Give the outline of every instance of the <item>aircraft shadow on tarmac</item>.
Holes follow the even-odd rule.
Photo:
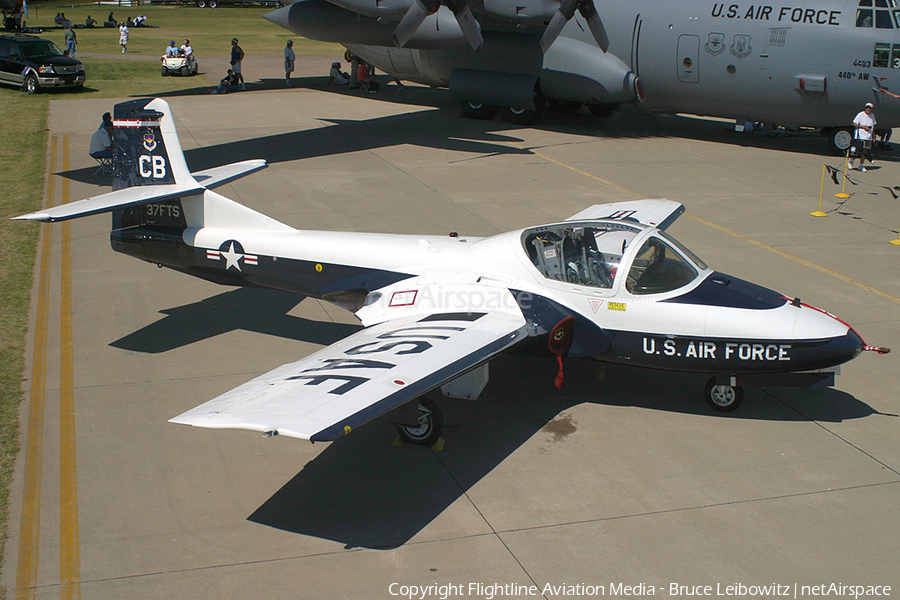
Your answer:
[[[841,160],[830,153],[826,140],[815,130],[795,132],[763,130],[751,135],[733,132],[733,122],[676,115],[653,114],[635,105],[624,105],[606,118],[595,117],[585,108],[573,111],[546,110],[539,123],[528,127],[583,135],[592,133],[604,138],[658,138],[671,137],[793,152],[824,155],[836,166]],[[448,90],[408,84],[401,91],[384,76],[378,77],[382,85],[380,93],[370,94],[360,89],[350,89],[346,86],[328,85],[328,77],[293,77],[294,89],[314,89],[328,93],[365,97],[374,101],[406,105],[413,107],[431,107],[440,109],[439,113],[452,118],[458,128],[460,123],[476,123],[484,131],[505,132],[523,127],[502,121],[473,121],[459,117],[458,103],[452,100]],[[248,86],[248,90],[285,90],[283,79],[265,79]],[[900,153],[875,150],[873,156],[887,162],[900,162]],[[162,97],[204,94],[210,88],[200,88],[160,94]]]
[[[566,361],[566,379],[561,393],[551,385],[557,368],[555,360],[505,354],[491,363],[491,382],[479,401],[439,400],[445,419],[445,447],[440,453],[413,446],[391,446],[396,433],[383,417],[332,443],[247,519],[256,523],[299,534],[333,540],[351,548],[390,549],[404,545],[535,434],[561,439],[577,430],[577,425],[561,413],[579,404],[592,403],[696,414],[700,418],[729,418],[783,421],[838,421],[872,415],[874,410],[847,394],[834,390],[809,389],[776,395],[748,390],[748,399],[736,413],[714,413],[700,398],[706,376],[678,373],[660,373],[627,366],[607,365],[605,381],[598,382],[596,361]]]
[[[294,340],[329,345],[359,330],[362,326],[319,322],[286,314],[305,298],[293,293],[271,290],[248,288],[238,288],[197,302],[160,311],[166,317],[111,343],[113,347],[136,352],[149,353],[162,353],[239,329]]]
[[[484,130],[479,122],[462,121],[444,115],[438,111],[421,111],[361,120],[325,118],[327,111],[323,111],[322,127],[249,139],[193,149],[185,149],[184,153],[189,167],[193,172],[243,160],[264,159],[270,164],[274,164],[402,145],[409,145],[471,154],[474,158],[496,155],[527,155],[531,151],[511,145],[521,142],[520,138]],[[96,166],[57,173],[68,178],[87,183],[108,183],[111,178],[96,173]]]
[[[392,86],[383,87],[379,94],[370,94],[340,86],[327,85],[325,77],[295,78],[298,88],[312,88],[336,94],[363,95],[373,101],[397,103],[412,107],[429,107],[438,109],[404,113],[369,119],[355,120],[332,118],[326,108],[321,110],[322,127],[185,150],[186,159],[193,172],[241,160],[264,159],[273,164],[401,145],[410,145],[469,153],[476,157],[498,155],[531,154],[531,149],[514,146],[522,141],[515,133],[521,126],[497,120],[479,121],[457,117],[458,109],[447,91],[419,86],[407,86],[401,93]],[[749,135],[734,133],[726,122],[672,115],[653,114],[634,106],[624,106],[609,117],[601,119],[582,109],[573,113],[546,111],[542,122],[531,127],[580,135],[593,134],[601,138],[630,139],[671,137],[828,156],[828,161],[839,167],[840,159],[829,154],[825,140],[814,131],[794,134],[764,133]],[[96,173],[96,166],[57,173],[80,182],[104,184],[110,178]],[[899,161],[900,157],[888,152],[875,154],[876,160]],[[160,96],[196,95],[195,89]],[[284,89],[282,82],[271,87]]]

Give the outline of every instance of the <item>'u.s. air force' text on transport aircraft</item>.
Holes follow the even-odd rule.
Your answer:
[[[266,15],[267,19],[305,37],[341,43],[369,63],[399,78],[448,88],[466,116],[491,119],[501,109],[522,122],[535,121],[547,98],[553,106],[570,109],[585,104],[599,115],[622,103],[640,100],[651,110],[707,115],[785,125],[821,128],[835,151],[842,152],[851,144],[852,120],[868,101],[874,103],[880,131],[900,125],[900,5],[896,0],[852,0],[790,3],[725,2],[698,0],[665,3],[649,0],[374,0],[300,0]]]
[[[663,231],[685,210],[681,204],[666,200],[645,200],[593,206],[561,222],[483,238],[378,234],[297,230],[218,194],[211,189],[266,166],[263,160],[246,161],[194,173],[188,170],[168,103],[160,99],[142,99],[116,105],[114,124],[116,178],[112,192],[17,218],[49,222],[113,212],[111,243],[114,250],[220,284],[272,288],[325,299],[351,309],[366,328],[309,356],[276,369],[172,419],[176,423],[205,427],[246,429],[316,441],[333,440],[386,413],[409,442],[431,445],[442,433],[439,407],[425,395],[441,387],[450,396],[477,398],[488,381],[488,362],[502,352],[513,350],[541,351],[559,359],[561,385],[563,356],[709,374],[705,400],[716,410],[733,410],[742,402],[742,386],[833,384],[834,367],[870,349],[850,326],[828,313],[749,282],[714,271]]]

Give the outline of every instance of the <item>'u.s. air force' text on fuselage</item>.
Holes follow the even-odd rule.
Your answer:
[[[732,4],[727,6],[723,3],[714,3],[711,12],[711,16],[732,19],[759,20],[786,23],[813,24],[839,26],[841,11],[813,8],[791,7],[786,6],[776,7],[765,5],[751,5],[745,9],[736,4]]]
[[[736,358],[743,361],[791,361],[788,351],[792,348],[790,344],[772,344],[729,342],[720,343],[713,341],[687,341],[687,345],[680,347],[676,340],[668,338],[657,343],[657,339],[652,337],[643,337],[643,350],[645,354],[715,360],[721,347],[721,357],[728,361]]]

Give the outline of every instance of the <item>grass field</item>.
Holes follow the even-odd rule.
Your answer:
[[[111,98],[145,97],[178,90],[197,88],[194,78],[160,77],[158,61],[121,60],[117,29],[77,29],[78,43],[76,57],[84,62],[88,79],[83,93],[55,92],[30,96],[18,89],[0,86],[0,252],[0,428],[0,554],[2,558],[7,533],[8,489],[18,445],[18,406],[22,399],[21,389],[27,321],[39,224],[9,221],[11,217],[38,210],[41,206],[46,174],[47,123],[50,101],[61,102],[84,97]],[[201,9],[191,6],[142,6],[138,8],[115,10],[117,20],[143,13],[156,28],[132,28],[128,48],[129,55],[159,56],[172,38],[179,42],[188,37],[198,56],[229,53],[231,37],[238,37],[247,54],[280,55],[287,39],[294,39],[296,54],[343,54],[342,46],[301,39],[261,18],[270,8],[231,8]],[[76,8],[57,2],[30,4],[29,27],[47,28],[40,36],[65,47],[62,29],[53,29],[53,16],[62,11],[75,23],[83,23],[88,14],[102,23],[110,8],[87,5]],[[84,58],[81,53],[110,54],[101,58]],[[6,598],[6,590],[0,588],[0,598]]]

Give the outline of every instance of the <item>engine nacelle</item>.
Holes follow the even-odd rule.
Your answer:
[[[414,0],[330,0],[331,3],[354,12],[375,18],[383,18],[391,20],[396,20],[401,18],[414,2]]]
[[[549,98],[593,104],[618,104],[631,101],[639,97],[638,88],[638,79],[631,69],[612,53],[605,53],[596,46],[570,38],[559,37],[549,49],[544,58],[540,79],[540,87],[543,94]]]
[[[559,8],[560,4],[559,0],[517,0],[513,3],[506,0],[469,0],[469,4],[474,12],[484,14],[498,19],[510,21],[521,24],[534,24],[546,22],[554,15]]]

